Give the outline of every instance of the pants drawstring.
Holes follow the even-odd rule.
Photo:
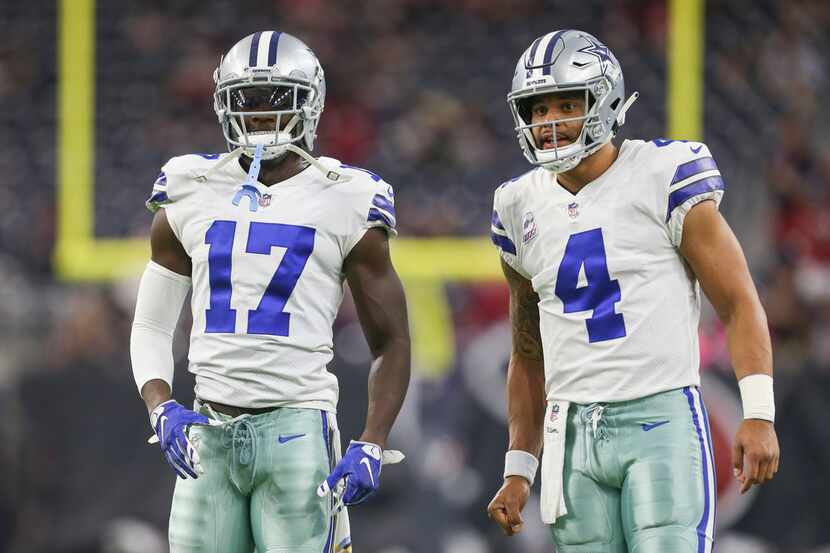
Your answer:
[[[223,447],[231,449],[232,460],[231,469],[231,480],[240,492],[244,493],[253,487],[256,475],[257,449],[257,441],[256,430],[250,419],[251,415],[243,415],[227,424],[223,438]],[[238,477],[238,468],[250,466],[250,477],[247,490],[243,490]]]
[[[600,404],[591,404],[584,413],[585,421],[590,423],[592,431],[593,437],[596,440],[604,440],[608,437],[605,425],[600,425],[605,408],[605,406]]]

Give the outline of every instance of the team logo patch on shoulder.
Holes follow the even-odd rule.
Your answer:
[[[523,243],[527,243],[536,236],[537,232],[537,228],[534,217],[533,213],[529,211],[524,214],[522,225],[522,237]]]

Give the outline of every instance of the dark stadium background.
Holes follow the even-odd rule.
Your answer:
[[[641,91],[621,136],[649,139],[666,135],[667,5],[664,1],[427,0],[174,2],[100,0],[96,9],[94,231],[97,237],[146,237],[151,217],[142,205],[163,162],[177,154],[225,150],[212,108],[212,73],[221,52],[252,31],[276,28],[297,35],[315,49],[326,71],[328,94],[317,151],[375,171],[395,187],[401,236],[486,236],[493,188],[528,169],[514,138],[505,98],[517,57],[535,37],[557,28],[576,27],[597,34],[621,60],[628,89]],[[163,553],[173,476],[156,449],[144,443],[150,430],[130,372],[128,341],[136,280],[78,283],[61,279],[51,262],[56,238],[57,3],[45,0],[0,1],[0,355],[0,551],[43,553]],[[826,100],[830,87],[830,2],[819,0],[705,1],[705,59],[704,136],[729,186],[722,209],[744,245],[767,312],[775,350],[777,425],[782,451],[781,470],[774,481],[747,497],[737,498],[727,466],[720,462],[719,553],[817,553],[830,551],[830,429],[827,424],[830,372],[830,114]],[[382,494],[351,512],[356,553],[485,553],[506,550],[539,553],[553,549],[532,498],[523,535],[508,542],[486,517],[485,506],[500,484],[505,440],[503,382],[509,342],[505,287],[497,282],[447,284],[455,354],[449,364],[439,367],[420,361],[392,443],[409,454],[406,463],[384,470]],[[701,324],[704,390],[710,403],[719,459],[725,461],[739,406],[721,328],[709,308]],[[335,327],[336,357],[332,367],[341,381],[340,419],[345,440],[359,432],[365,409],[368,356],[352,307],[346,303]],[[176,397],[189,402],[192,379],[185,371],[186,319],[177,340]]]

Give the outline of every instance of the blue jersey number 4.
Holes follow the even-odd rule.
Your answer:
[[[602,230],[598,228],[571,235],[566,245],[565,252],[557,274],[555,293],[563,302],[565,313],[592,311],[592,316],[586,320],[589,343],[611,340],[627,336],[623,314],[615,312],[614,303],[621,301],[621,290],[617,280],[611,280],[608,270]],[[584,265],[585,285],[578,288],[580,271]]]
[[[246,253],[270,255],[272,247],[284,247],[286,251],[257,308],[248,313],[248,334],[261,334],[279,336],[289,336],[290,313],[285,312],[284,308],[302,273],[314,247],[315,229],[302,226],[272,223],[252,222],[250,225]],[[235,221],[218,220],[214,222],[206,233],[205,243],[209,245],[208,263],[210,291],[210,303],[206,313],[206,333],[235,333],[236,311],[230,307],[232,291],[231,279],[232,251],[236,227]]]

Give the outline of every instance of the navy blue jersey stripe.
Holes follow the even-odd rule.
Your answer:
[[[257,58],[259,43],[261,36],[262,32],[258,32],[253,35],[249,55],[249,67],[255,67],[257,64]]]
[[[341,164],[339,167],[344,168],[357,170],[368,174],[376,183],[383,179],[381,177],[369,170],[354,166],[346,164]]]
[[[394,204],[385,197],[379,194],[374,196],[372,203],[377,207],[387,211],[394,216],[395,212]]]
[[[675,184],[696,174],[704,172],[718,169],[717,165],[712,157],[702,157],[679,165],[672,179],[671,185]]]
[[[272,32],[269,45],[268,60],[268,66],[276,65],[278,44],[280,36],[283,33],[277,32]]]
[[[374,221],[379,221],[391,228],[395,228],[394,222],[385,214],[380,211],[376,208],[372,207],[369,211],[367,221],[371,222]]]
[[[516,249],[515,245],[508,237],[498,234],[491,232],[491,239],[494,244],[502,249],[502,250],[515,255],[516,253]]]
[[[713,191],[725,189],[725,184],[720,176],[714,176],[696,181],[673,192],[669,195],[666,221],[669,220],[674,209],[679,206],[692,197]]]
[[[498,213],[494,209],[491,219],[491,224],[498,229],[504,231],[505,229],[501,221],[500,220]]]
[[[167,193],[162,191],[163,192],[158,192],[152,195],[147,202],[152,204],[153,203],[160,203],[167,202],[168,198]]]

